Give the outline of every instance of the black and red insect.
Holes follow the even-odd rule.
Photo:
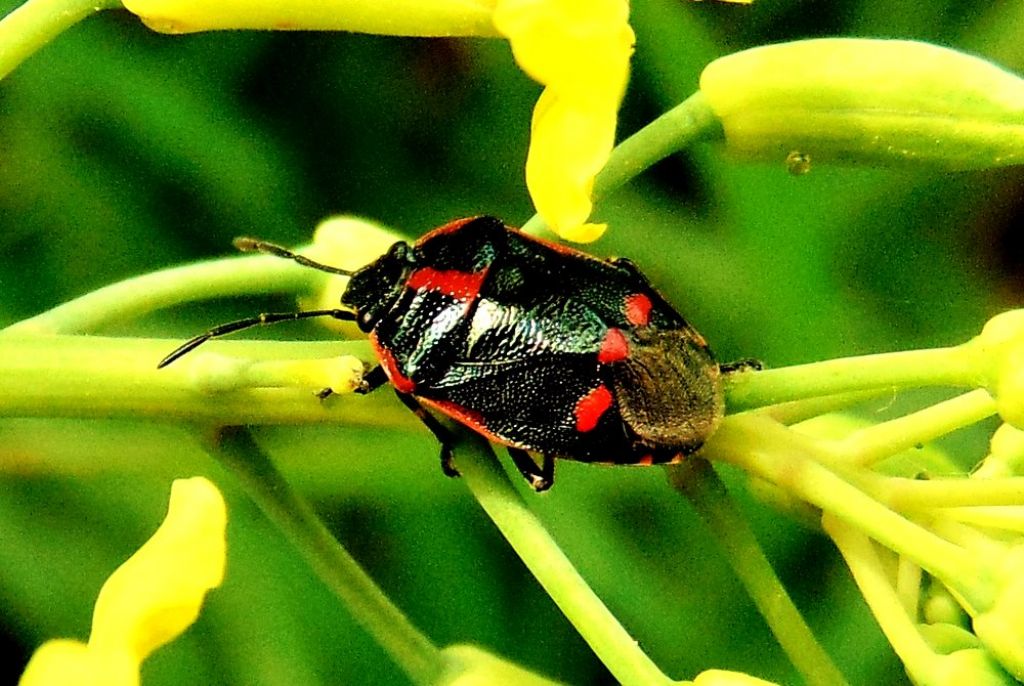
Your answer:
[[[402,402],[415,412],[442,444],[442,466],[446,474],[457,475],[452,465],[452,434],[424,406],[458,421],[495,442],[504,444],[518,469],[538,492],[552,485],[554,457],[597,463],[650,464],[676,461],[700,448],[723,416],[722,372],[703,337],[661,296],[630,260],[605,260],[524,234],[489,216],[454,221],[427,234],[411,245],[400,241],[373,263],[353,273],[318,263],[274,245],[250,239],[235,242],[242,249],[272,253],[324,271],[352,276],[337,309],[262,315],[220,326],[187,342],[159,363],[165,366],[211,338],[261,324],[320,316],[354,321],[368,334],[380,363],[366,374],[358,391],[366,394],[389,381]],[[529,454],[533,452],[544,456],[540,467]]]

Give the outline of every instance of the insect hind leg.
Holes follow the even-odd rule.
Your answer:
[[[719,365],[720,373],[727,374],[746,371],[759,371],[763,369],[763,365],[761,361],[753,358],[745,358]]]
[[[395,392],[400,401],[431,431],[440,444],[440,461],[442,470],[447,477],[459,477],[460,474],[453,464],[455,438],[451,432],[445,427],[432,415],[411,395],[400,392],[396,388]],[[375,370],[371,370],[371,376]]]
[[[540,468],[527,451],[516,447],[508,446],[507,451],[514,464],[522,475],[536,492],[541,492],[550,488],[554,481],[554,460],[550,454],[544,453]]]

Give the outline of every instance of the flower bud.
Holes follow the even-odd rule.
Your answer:
[[[937,656],[926,680],[914,679],[919,686],[962,686],[966,684],[973,686],[1016,686],[1018,682],[1010,676],[986,650],[976,648],[959,650],[948,655]]]
[[[998,592],[992,606],[976,616],[973,621],[974,631],[985,647],[1007,671],[1020,680],[1024,680],[1024,545],[1018,545],[1010,551],[1000,563]],[[976,683],[971,680],[962,683]]]
[[[396,242],[403,240],[401,236],[376,223],[358,217],[340,215],[325,219],[316,228],[312,243],[308,249],[302,250],[302,254],[311,259],[335,267],[355,271],[379,258]],[[331,275],[324,279],[322,288],[313,294],[299,299],[300,309],[329,309],[339,307],[341,296],[348,284],[348,276]],[[321,324],[352,337],[361,337],[355,322],[346,322],[332,318],[322,318]]]
[[[930,625],[950,625],[966,627],[969,621],[967,615],[961,606],[945,586],[937,582],[932,582],[929,586],[921,604],[921,611],[923,619]]]
[[[700,88],[724,129],[728,149],[745,155],[784,161],[797,153],[817,163],[828,161],[885,165],[928,163],[955,170],[1024,164],[1024,80],[982,59],[927,43],[899,40],[827,38],[764,46],[721,58],[709,64],[701,76]]]
[[[998,412],[1003,420],[1018,429],[1024,430],[1024,308],[1002,313],[990,319],[984,327],[980,335],[965,345],[973,352],[981,377],[991,393],[995,396]]]
[[[934,623],[932,624],[920,624],[917,628],[932,650],[942,655],[949,655],[959,651],[979,648],[981,644],[978,638],[971,632],[959,625],[946,623]]]
[[[972,478],[996,478],[1020,476],[1024,475],[1024,432],[1009,424],[1003,423],[994,433],[990,442],[990,453],[972,474]]]

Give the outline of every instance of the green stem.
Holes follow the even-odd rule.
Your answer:
[[[869,539],[851,526],[830,515],[822,517],[822,524],[838,547],[853,575],[858,587],[891,645],[917,683],[931,683],[935,681],[935,656],[919,633],[887,579],[877,552]]]
[[[614,148],[607,163],[595,179],[594,190],[594,201],[615,190],[664,158],[687,147],[699,139],[721,133],[719,121],[706,101],[704,94],[698,91],[681,103],[663,114],[624,140]]]
[[[434,684],[444,672],[446,663],[441,651],[409,621],[322,524],[308,504],[297,495],[253,439],[248,430],[238,427],[227,427],[217,431],[207,446],[212,455],[231,470],[245,486],[250,496],[304,558],[316,574],[340,600],[353,616],[393,658],[415,684]]]
[[[702,95],[699,91],[624,140],[613,149],[605,166],[595,179],[592,197],[594,202],[617,189],[662,159],[686,147],[700,138],[720,132],[720,124]],[[535,215],[522,226],[524,231],[534,233],[546,226],[540,215]]]
[[[911,559],[956,591],[976,612],[991,607],[993,587],[988,566],[961,548],[946,541],[898,514],[830,471],[812,458],[818,451],[813,441],[768,420],[750,415],[728,417],[705,447],[704,457],[734,463],[749,474],[761,477],[861,530],[890,549]]]
[[[118,282],[92,292],[31,318],[17,323],[3,330],[3,334],[65,334],[91,332],[107,324],[125,321],[171,305],[212,298],[285,292],[299,293],[312,291],[327,278],[321,273],[272,256],[249,256],[218,259],[165,269]]]
[[[978,389],[943,402],[937,403],[917,412],[856,431],[838,445],[846,461],[857,466],[868,466],[902,451],[927,442],[996,414],[996,402],[986,390]]]
[[[733,569],[789,658],[807,683],[812,686],[844,686],[847,682],[817,641],[768,561],[747,521],[735,508],[729,498],[724,484],[706,460],[691,458],[668,468],[668,478],[673,487],[689,499],[723,549]]]
[[[489,447],[479,438],[461,435],[456,453],[459,469],[474,496],[538,581],[617,680],[626,686],[644,686],[673,683],[655,665],[586,583],[556,543],[520,497],[502,471]]]
[[[852,357],[749,373],[732,374],[727,377],[727,401],[730,412],[737,412],[773,404],[808,398],[888,388],[915,387],[926,385],[983,386],[975,352],[966,344],[954,347],[908,351]]]
[[[0,20],[0,79],[6,76],[29,57],[62,32],[88,16],[101,10],[121,7],[120,0],[29,0]]]
[[[948,478],[925,480],[900,477],[888,477],[870,473],[858,472],[859,485],[879,501],[896,510],[906,511],[978,506],[1020,506],[1024,500],[1024,477],[1004,477],[992,479]]]
[[[181,341],[80,336],[0,336],[0,417],[78,417],[144,419],[163,421],[206,421],[221,424],[271,424],[352,423],[382,427],[413,427],[408,413],[381,399],[343,394],[320,401],[314,394],[328,383],[283,387],[234,387],[233,377],[248,378],[247,367],[260,364],[259,357],[326,358],[348,352],[365,359],[370,355],[365,342],[348,342],[218,341],[160,371],[155,364]]]
[[[960,522],[986,528],[999,529],[1024,535],[1024,506],[982,506],[980,507],[966,507],[948,508],[942,511],[941,515]]]

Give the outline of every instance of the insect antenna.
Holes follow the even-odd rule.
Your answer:
[[[324,309],[297,312],[277,313],[264,313],[257,316],[223,324],[189,340],[170,353],[157,364],[158,369],[165,367],[211,339],[220,337],[249,328],[289,321],[327,316],[346,321],[354,321],[357,315],[352,311],[340,309]],[[244,252],[260,252],[291,260],[301,265],[329,273],[347,276],[352,276],[354,272],[318,262],[273,243],[249,237],[240,237],[233,240],[234,247]]]
[[[355,272],[320,263],[273,243],[249,237],[238,237],[233,240],[233,245],[242,252],[258,252],[272,255],[294,261],[299,264],[329,273],[350,276]]]
[[[264,313],[257,316],[223,324],[191,339],[177,348],[157,364],[158,369],[165,367],[193,350],[210,339],[221,337],[244,329],[284,322],[326,316],[345,321],[354,321],[356,317],[355,313],[348,310],[338,309],[324,309],[295,312],[277,313]]]

